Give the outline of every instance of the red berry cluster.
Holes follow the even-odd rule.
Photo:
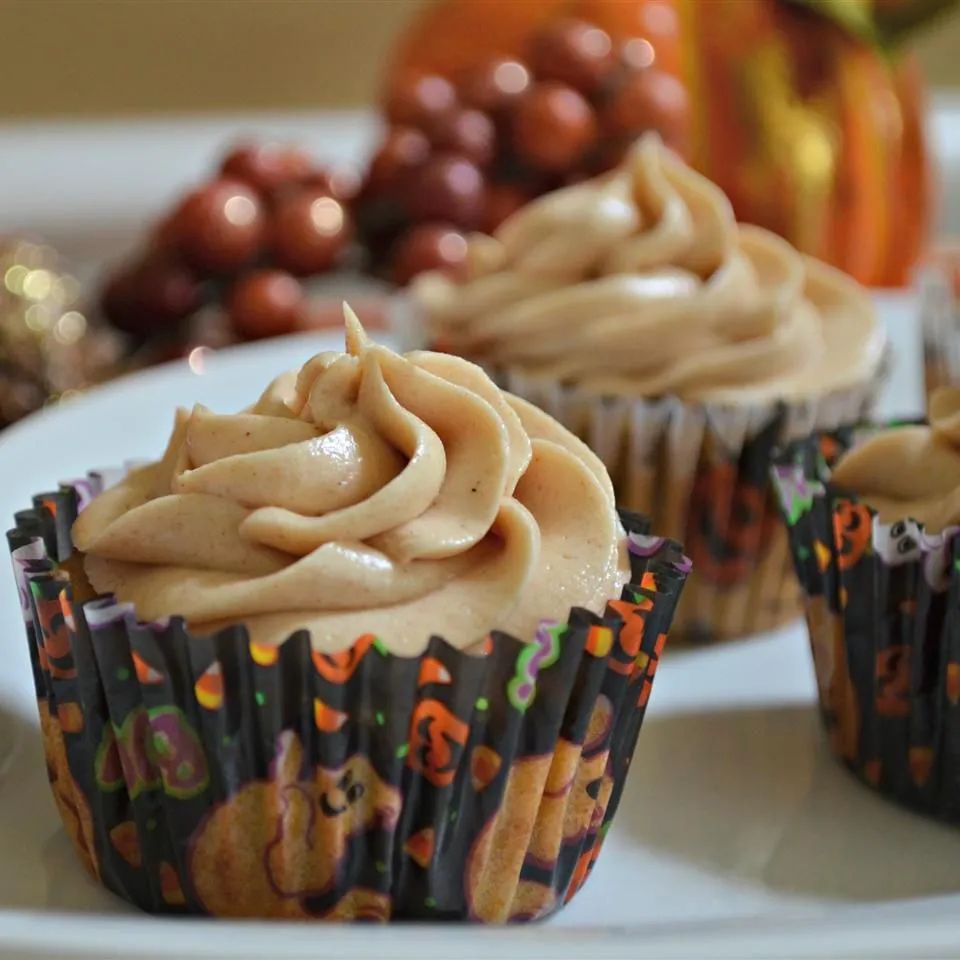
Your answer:
[[[316,166],[306,153],[294,147],[267,144],[237,147],[225,157],[216,175],[207,183],[185,195],[155,229],[146,248],[135,261],[123,265],[108,281],[102,293],[102,307],[108,319],[117,327],[137,337],[178,334],[184,321],[202,305],[224,302],[233,334],[247,340],[290,332],[306,323],[306,299],[300,278],[330,270],[339,264],[355,232],[348,207],[354,191],[351,183]]]
[[[357,204],[358,226],[371,251],[375,266],[403,285],[421,270],[441,268],[455,274],[464,268],[467,249],[463,234],[473,230],[492,231],[511,213],[538,194],[614,167],[629,144],[641,133],[654,128],[679,151],[685,151],[688,113],[685,87],[672,75],[656,68],[653,45],[638,37],[616,45],[605,31],[581,20],[564,20],[552,22],[532,39],[526,59],[496,58],[451,81],[437,75],[411,75],[390,90],[384,107],[389,128],[373,159]]]
[[[675,77],[656,67],[653,45],[640,37],[614,44],[607,32],[581,20],[553,21],[533,38],[525,60],[501,57],[490,60],[451,81],[438,75],[412,75],[393,86],[384,107],[389,129],[371,161],[359,194],[347,176],[330,174],[299,148],[272,144],[242,146],[230,151],[211,180],[182,198],[153,231],[144,250],[110,277],[101,295],[104,314],[116,327],[144,341],[167,340],[177,351],[193,335],[192,320],[202,306],[223,305],[227,329],[216,330],[213,338],[250,339],[282,334],[309,325],[307,300],[301,280],[340,266],[357,233],[367,249],[372,270],[403,284],[425,269],[443,269],[455,275],[465,270],[468,249],[465,234],[473,230],[493,231],[507,216],[541,193],[612,168],[635,137],[649,128],[659,131],[667,143],[685,152],[688,114],[685,89]]]

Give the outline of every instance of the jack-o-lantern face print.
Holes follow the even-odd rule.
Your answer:
[[[864,505],[845,500],[837,504],[834,514],[834,535],[839,569],[846,570],[852,568],[866,552],[871,536],[872,520],[868,509]]]
[[[366,791],[365,785],[354,779],[353,771],[348,768],[332,787],[321,792],[319,799],[319,805],[325,817],[335,817],[348,811],[351,806],[359,802],[363,797]]]
[[[374,640],[373,635],[367,634],[358,638],[350,648],[333,653],[322,653],[315,651],[312,656],[315,667],[322,677],[328,681],[340,685],[347,683],[359,666]]]
[[[719,585],[730,586],[741,582],[749,577],[757,561],[767,550],[776,525],[776,515],[769,501],[766,487],[745,482],[739,475],[737,464],[727,462],[700,470],[691,495],[689,520],[685,542],[688,553],[699,576]]]
[[[424,777],[437,787],[448,786],[453,781],[461,755],[469,734],[469,725],[453,714],[445,704],[436,699],[425,699],[416,706],[411,722],[409,764],[412,768],[423,773]]]

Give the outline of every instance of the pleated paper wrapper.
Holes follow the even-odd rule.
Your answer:
[[[494,632],[483,641],[481,655],[460,652],[435,635],[421,657],[392,656],[378,636],[362,635],[340,654],[316,654],[302,631],[276,648],[252,645],[241,625],[210,636],[193,636],[181,620],[140,623],[131,608],[110,597],[86,599],[69,531],[79,508],[122,473],[95,475],[36,498],[8,535],[23,608],[52,789],[68,834],[86,868],[110,890],[147,911],[299,919],[520,921],[547,916],[571,898],[591,871],[618,805],[670,622],[690,565],[675,542],[652,536],[644,517],[621,514],[629,536],[632,581],[600,617],[576,607],[524,639]]]
[[[830,466],[843,451],[876,427],[820,434],[793,444],[777,457],[773,475],[803,596],[822,712],[833,753],[866,783],[888,797],[918,811],[955,822],[960,821],[960,527],[932,534],[910,518],[882,524],[871,508],[830,483]]]

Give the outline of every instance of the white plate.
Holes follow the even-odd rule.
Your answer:
[[[92,883],[75,860],[47,789],[25,643],[12,578],[0,574],[0,863],[0,957],[314,957],[321,941],[325,955],[438,957],[451,955],[732,956],[939,955],[957,939],[960,880],[960,832],[909,814],[878,799],[834,763],[827,752],[813,704],[814,684],[804,630],[799,626],[714,649],[667,651],[618,816],[592,878],[567,908],[542,926],[485,931],[452,927],[322,928],[149,918]],[[247,346],[209,355],[199,375],[183,361],[116,382],[66,406],[41,413],[0,435],[0,517],[29,504],[30,495],[89,468],[158,453],[168,433],[174,404],[198,401],[224,411],[242,407],[273,374],[341,343],[338,334],[315,334]],[[908,298],[885,296],[880,304],[894,343],[894,371],[882,412],[909,415],[919,410],[919,352]]]

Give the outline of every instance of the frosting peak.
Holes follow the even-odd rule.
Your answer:
[[[817,394],[864,382],[876,372],[885,342],[867,295],[848,277],[795,251],[787,242],[764,230],[736,224],[731,204],[718,187],[686,166],[652,134],[638,141],[621,166],[609,174],[542,196],[507,219],[492,237],[474,236],[470,248],[471,277],[461,284],[435,273],[423,275],[412,289],[439,346],[502,367],[520,366],[528,373],[575,383],[607,393],[649,396],[671,393],[689,399],[752,400]]]
[[[601,464],[580,441],[528,404],[500,391],[478,367],[456,357],[423,352],[400,356],[370,341],[355,317],[347,313],[347,352],[318,354],[298,372],[275,379],[254,406],[237,415],[218,415],[202,407],[179,412],[163,459],[136,471],[92,502],[77,520],[72,534],[94,587],[133,603],[142,619],[181,614],[198,630],[244,622],[257,642],[280,642],[297,629],[309,629],[315,647],[330,651],[347,646],[361,633],[377,633],[395,652],[419,653],[434,632],[463,647],[479,641],[492,628],[530,636],[539,620],[580,605],[601,611],[607,598],[618,596],[628,570],[610,482]]]
[[[858,494],[862,500],[874,508],[883,522],[911,519],[924,525],[929,533],[937,533],[949,526],[960,524],[960,388],[942,388],[933,394],[929,403],[930,424],[898,427],[880,432],[846,454],[835,467],[831,478],[837,486]]]

